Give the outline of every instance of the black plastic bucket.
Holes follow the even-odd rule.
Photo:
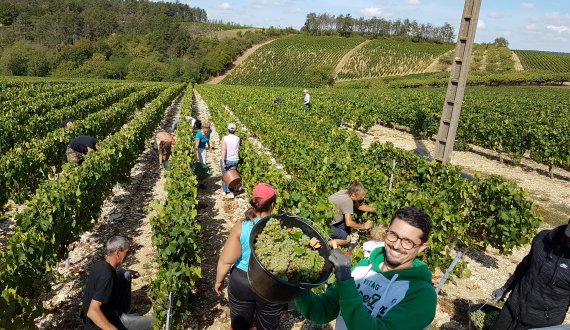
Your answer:
[[[327,241],[323,238],[319,232],[301,218],[285,213],[265,217],[259,220],[255,225],[250,235],[249,241],[251,253],[248,268],[248,279],[254,292],[261,297],[272,303],[287,303],[296,297],[301,291],[319,286],[327,281],[332,271],[333,264],[328,260],[330,253],[330,249]],[[255,253],[254,244],[258,235],[264,228],[268,220],[273,218],[279,219],[282,226],[289,227],[296,227],[301,229],[303,233],[309,237],[315,237],[320,241],[321,246],[318,250],[319,254],[325,259],[325,264],[323,272],[321,276],[317,281],[310,283],[289,283],[279,278],[268,271],[259,261]]]

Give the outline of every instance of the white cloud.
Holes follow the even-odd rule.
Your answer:
[[[224,10],[228,10],[232,9],[232,5],[228,2],[223,2],[225,3],[221,3],[218,7],[219,9]]]
[[[559,34],[569,34],[570,36],[570,27],[562,25],[558,26],[550,25],[549,24],[546,28]]]
[[[374,7],[371,7],[367,8],[363,8],[365,9],[361,10],[361,14],[366,17],[374,17],[372,16],[381,17],[387,17],[391,15],[392,14],[383,10],[385,9],[382,8]]]
[[[537,27],[536,24],[530,24],[526,26],[526,29],[529,30],[536,30]]]
[[[283,7],[287,5],[284,2],[276,1],[260,0],[256,2],[253,7],[259,9],[265,8],[268,7]]]
[[[406,0],[406,4],[410,6],[417,6],[421,5],[421,0]]]
[[[533,3],[529,3],[526,2],[522,3],[521,4],[521,8],[526,9],[533,9],[535,5]]]
[[[494,11],[493,11],[488,14],[489,18],[496,19],[502,18],[503,16],[502,14]]]
[[[478,20],[477,29],[485,29],[486,27],[486,23],[482,20],[480,19]]]

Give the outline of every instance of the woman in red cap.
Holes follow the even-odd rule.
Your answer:
[[[268,303],[253,292],[249,283],[247,276],[248,265],[251,252],[249,246],[249,237],[254,225],[259,219],[271,215],[276,203],[277,193],[273,187],[266,183],[260,183],[254,188],[250,202],[251,207],[245,212],[245,219],[237,222],[231,229],[218,261],[216,279],[214,290],[220,295],[228,271],[230,271],[230,278],[228,288],[231,324],[231,329],[238,330],[248,330],[255,326],[258,330],[269,329],[277,329],[283,304],[276,304]]]

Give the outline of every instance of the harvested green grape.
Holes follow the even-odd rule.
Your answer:
[[[289,228],[282,227],[279,220],[272,218],[266,224],[262,231],[257,237],[254,247],[255,254],[262,265],[269,271],[276,276],[290,283],[309,282],[313,282],[319,279],[322,273],[325,263],[324,258],[320,256],[318,252],[312,249],[310,243],[310,238],[305,235],[300,228],[293,227]]]
[[[486,312],[482,310],[478,310],[472,313],[471,313],[470,317],[473,323],[477,330],[484,330],[491,329],[495,323],[499,316],[500,312],[496,310],[493,310]]]

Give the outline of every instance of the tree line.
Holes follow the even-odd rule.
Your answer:
[[[441,43],[454,41],[454,29],[450,24],[446,22],[441,26],[436,26],[430,23],[419,23],[414,20],[404,19],[389,20],[387,19],[374,17],[369,19],[361,18],[354,18],[350,14],[337,16],[325,13],[319,14],[312,12],[307,14],[305,24],[301,30],[313,35],[336,35],[347,37],[357,34],[369,37],[398,36],[404,36],[416,42],[422,41],[437,42]]]
[[[11,75],[104,78],[161,81],[202,81],[211,75],[223,71],[233,58],[252,45],[283,32],[275,29],[260,30],[241,33],[232,38],[219,39],[200,33],[195,27],[208,23],[207,12],[203,9],[176,2],[153,2],[146,0],[3,0],[0,4],[0,74]]]

